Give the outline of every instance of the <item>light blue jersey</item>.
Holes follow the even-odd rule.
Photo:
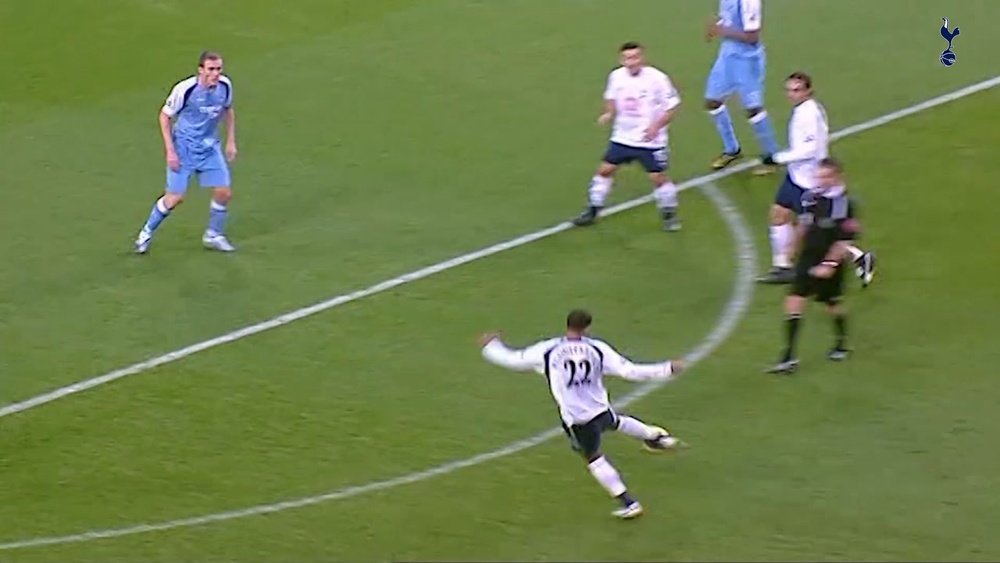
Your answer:
[[[177,83],[171,91],[161,112],[174,119],[172,136],[181,166],[180,170],[167,169],[167,191],[184,193],[192,174],[197,174],[202,187],[230,187],[230,176],[228,166],[222,152],[218,131],[221,118],[226,110],[233,106],[233,84],[227,76],[220,76],[219,82],[214,87],[205,87],[199,83],[197,77],[191,77]]]
[[[764,45],[761,41],[751,44],[723,37],[717,58],[710,72],[706,86],[706,99],[720,101],[737,92],[744,107],[751,108],[763,107],[763,88],[766,64]],[[761,0],[720,0],[719,25],[747,32],[761,30],[762,20]]]
[[[762,22],[762,13],[761,0],[720,0],[719,7],[719,22],[722,26],[746,32],[760,31]],[[758,57],[763,54],[763,43],[750,44],[728,38],[721,38],[720,56]]]
[[[210,204],[208,225],[202,236],[202,244],[207,248],[223,252],[232,252],[236,250],[225,234],[229,203],[232,197],[230,172],[226,156],[222,150],[218,130],[224,115],[230,118],[229,125],[235,128],[235,116],[231,111],[233,100],[233,87],[228,77],[221,75],[222,59],[217,53],[203,52],[199,61],[199,75],[203,68],[208,81],[217,76],[214,87],[200,84],[197,76],[186,78],[173,86],[160,112],[159,121],[161,128],[170,123],[170,141],[165,140],[168,147],[172,144],[174,153],[167,154],[165,192],[153,205],[133,244],[136,254],[147,254],[155,232],[182,200],[192,176],[197,176],[202,188],[214,188]],[[233,159],[236,155],[235,136],[230,135],[228,156]],[[215,66],[205,66],[205,62],[214,62]]]
[[[719,0],[719,11],[717,24],[721,27],[746,34],[758,32],[755,42],[749,43],[721,35],[719,52],[706,80],[705,99],[709,102],[710,114],[723,143],[723,156],[712,164],[717,169],[730,163],[742,150],[724,101],[734,94],[738,94],[764,155],[770,155],[778,150],[773,129],[764,106],[764,89],[766,65],[765,49],[759,35],[762,25],[762,0]]]
[[[221,75],[216,86],[207,88],[199,83],[197,77],[192,76],[176,84],[167,99],[162,111],[168,116],[176,118],[173,128],[174,137],[176,141],[185,143],[192,147],[208,147],[219,143],[218,132],[219,122],[224,111],[232,106],[233,96],[232,83],[228,77]]]

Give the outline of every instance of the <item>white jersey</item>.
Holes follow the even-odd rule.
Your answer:
[[[667,126],[663,127],[652,141],[647,142],[643,140],[645,130],[666,112],[677,107],[681,101],[678,93],[667,75],[655,67],[645,65],[635,77],[624,67],[619,67],[609,74],[604,99],[613,102],[615,107],[615,116],[611,141],[632,147],[657,149],[666,147],[668,142]]]
[[[819,102],[810,98],[798,105],[793,109],[788,128],[789,149],[775,154],[773,158],[778,164],[787,164],[788,173],[794,183],[805,189],[812,189],[816,187],[816,174],[819,162],[829,155],[829,129],[825,110]]]
[[[635,364],[619,354],[615,349],[603,341],[586,337],[577,338],[559,337],[541,341],[521,350],[511,350],[498,339],[494,339],[483,348],[482,355],[492,363],[518,371],[533,370],[546,376],[550,391],[558,407],[563,422],[569,425],[586,423],[612,407],[603,380],[604,375],[614,375],[630,380],[666,379],[673,374],[671,362],[651,364]]]

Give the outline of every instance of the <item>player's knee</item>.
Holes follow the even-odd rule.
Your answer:
[[[612,164],[606,162],[602,162],[598,168],[597,175],[607,178],[613,176],[616,170],[616,166]]]
[[[169,209],[173,209],[181,203],[182,203],[185,195],[178,193],[172,193],[168,192],[164,194],[163,198],[165,206]]]
[[[218,203],[223,205],[228,204],[232,197],[232,191],[227,188],[216,188],[213,193],[213,200]]]
[[[770,223],[775,226],[783,225],[791,222],[792,216],[791,211],[779,205],[775,204],[771,208],[769,216]]]
[[[792,316],[793,315],[801,315],[804,308],[804,298],[797,295],[790,295],[785,298],[784,308],[786,315]]]
[[[705,102],[705,108],[709,111],[713,111],[719,109],[723,105],[722,101],[716,100],[711,100],[707,99]]]
[[[747,111],[747,119],[752,119],[759,113],[765,110],[763,109],[765,108],[748,108]]]
[[[658,187],[664,185],[670,181],[669,177],[665,174],[661,172],[654,172],[649,174],[649,178],[654,185]]]

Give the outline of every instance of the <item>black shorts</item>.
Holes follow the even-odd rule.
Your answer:
[[[816,278],[808,274],[809,267],[797,267],[795,276],[789,294],[806,298],[813,297],[818,302],[834,305],[843,300],[843,288],[844,266],[840,265],[830,278]]]
[[[801,214],[803,210],[802,199],[807,190],[796,184],[791,178],[790,174],[786,174],[786,176],[776,192],[774,201],[777,205],[790,210],[797,214]]]
[[[618,418],[613,411],[609,410],[598,415],[586,423],[569,425],[563,423],[562,427],[569,438],[574,449],[589,459],[599,452],[603,432],[618,429]]]
[[[610,141],[602,159],[606,162],[617,166],[637,161],[641,164],[647,173],[664,172],[669,166],[668,148],[646,148],[634,147]]]

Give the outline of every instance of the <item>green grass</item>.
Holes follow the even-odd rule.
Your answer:
[[[614,4],[574,0],[298,2],[288,6],[262,2],[119,1],[111,11],[85,2],[4,5],[0,60],[11,79],[0,83],[6,203],[0,209],[0,403],[13,402],[564,220],[582,206],[585,186],[607,137],[593,122],[618,43],[634,37],[650,44],[650,57],[678,83],[685,106],[672,130],[673,172],[679,180],[699,175],[718,148],[699,98],[715,48],[700,41],[701,25],[712,4],[632,0]],[[623,438],[609,437],[607,450],[650,513],[624,526],[608,518],[609,501],[560,438],[512,456],[419,483],[301,509],[198,527],[69,545],[0,551],[0,561],[516,559],[962,560],[998,558],[997,395],[998,251],[990,206],[997,176],[995,110],[1000,94],[991,90],[839,142],[835,146],[863,203],[864,243],[879,252],[883,267],[873,288],[849,295],[855,357],[841,366],[823,361],[830,324],[814,306],[804,322],[801,375],[779,381],[759,374],[781,344],[780,288],[761,287],[734,336],[687,377],[632,406],[637,414],[672,428],[695,447],[679,457],[648,458]],[[475,334],[499,327],[518,345],[553,333],[567,309],[584,303],[598,315],[595,330],[638,359],[654,359],[691,349],[712,329],[733,283],[732,240],[709,201],[693,189],[681,195],[686,229],[675,237],[659,232],[653,210],[641,207],[586,230],[565,233],[0,421],[0,542],[180,518],[307,496],[418,470],[495,449],[556,424],[545,386],[534,376],[504,373],[480,360]],[[813,74],[836,129],[989,77],[996,45],[984,23],[1000,16],[994,2],[773,0],[767,3],[770,108],[781,128],[789,109],[779,97],[782,76],[801,67]],[[229,257],[200,251],[198,238],[207,216],[207,195],[198,191],[163,227],[149,257],[130,257],[129,246],[163,180],[155,113],[169,90],[206,46],[222,50],[235,83],[241,146],[231,231],[241,252]],[[761,261],[767,261],[765,217],[777,180],[738,176],[719,182],[753,226]],[[962,28],[952,69],[937,64],[943,15]],[[615,202],[647,193],[642,175],[628,169],[616,183]],[[208,24],[177,41],[167,40],[194,21],[183,14],[196,6]],[[745,123],[737,121],[748,150],[756,149]]]

